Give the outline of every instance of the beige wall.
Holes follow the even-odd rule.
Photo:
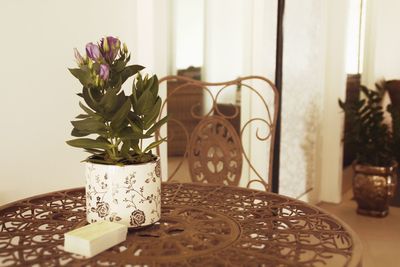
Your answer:
[[[97,40],[106,35],[114,35],[126,42],[133,54],[133,61],[150,67],[150,71],[165,71],[158,65],[166,63],[163,57],[156,58],[160,63],[156,63],[155,53],[156,45],[149,46],[145,44],[151,44],[166,36],[153,34],[155,29],[153,22],[165,18],[158,13],[152,17],[136,16],[135,5],[140,5],[146,9],[142,13],[153,15],[147,10],[152,10],[154,2],[162,6],[164,1],[137,1],[122,0],[117,3],[103,0],[77,1],[31,0],[22,1],[6,0],[1,2],[0,15],[0,31],[2,35],[0,46],[1,56],[0,75],[1,97],[0,112],[2,116],[0,130],[1,149],[0,160],[0,205],[18,199],[40,193],[83,185],[83,165],[79,162],[87,156],[82,152],[66,145],[65,141],[69,139],[71,127],[69,123],[79,112],[78,103],[79,98],[75,94],[81,89],[79,84],[66,69],[75,66],[72,49],[76,47],[82,51],[87,42]],[[147,38],[136,38],[138,33]],[[141,26],[139,32],[135,30],[138,24]]]
[[[372,88],[377,80],[384,78],[387,80],[394,79],[400,79],[400,37],[399,32],[400,18],[399,14],[400,8],[400,1],[396,0],[386,0],[382,1],[372,0],[366,0],[367,7],[366,26],[365,47],[363,76],[362,78],[364,84]]]

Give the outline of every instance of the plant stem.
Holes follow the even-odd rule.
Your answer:
[[[119,142],[117,137],[113,140],[115,140],[113,150],[114,150],[115,156],[116,158],[118,155],[118,151],[119,153],[118,148],[118,146],[120,142]]]
[[[110,122],[106,122],[105,125],[106,123],[107,131],[107,139],[109,139],[109,143],[110,142],[112,146],[111,150],[107,150],[112,152],[111,153],[111,154],[109,153],[110,158],[113,160],[115,160],[117,157],[117,153],[115,145],[113,141],[112,135],[111,132],[112,130],[110,126]]]

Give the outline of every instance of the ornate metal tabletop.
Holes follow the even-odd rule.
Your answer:
[[[271,193],[235,187],[198,184],[165,183],[162,187],[162,217],[161,222],[143,229],[129,231],[126,241],[90,259],[63,251],[63,233],[85,224],[85,196],[83,188],[67,190],[42,195],[9,204],[0,208],[0,266],[24,266],[28,265],[47,266],[71,265],[76,266],[238,266],[353,266],[359,265],[361,255],[359,241],[349,228],[337,219],[315,207],[299,201]]]

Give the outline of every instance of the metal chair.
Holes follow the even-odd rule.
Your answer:
[[[273,151],[279,94],[274,84],[269,80],[260,76],[249,76],[230,81],[215,83],[205,82],[181,76],[168,76],[159,80],[160,86],[167,85],[167,96],[162,105],[160,114],[168,113],[168,154],[174,156],[181,156],[180,161],[176,168],[170,171],[168,181],[176,180],[175,175],[187,159],[191,180],[195,182],[199,182],[248,187],[257,183],[266,191],[270,191],[272,171]],[[224,104],[223,97],[235,95],[237,100],[235,104]],[[156,138],[164,137],[158,132]],[[260,151],[266,155],[258,157]],[[258,160],[258,164],[253,163],[254,159]],[[241,97],[241,105],[237,102]]]

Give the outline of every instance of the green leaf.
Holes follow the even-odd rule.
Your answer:
[[[79,115],[74,118],[80,119],[84,119],[89,118],[92,116],[85,114],[79,114]]]
[[[71,121],[72,125],[79,130],[82,131],[96,132],[100,130],[106,130],[106,128],[105,124],[97,120],[91,118],[87,118],[87,119],[76,121]]]
[[[143,122],[141,118],[133,112],[131,110],[128,115],[128,119],[131,125],[134,125],[139,129],[143,130],[144,128]]]
[[[131,146],[135,152],[135,153],[141,155],[139,154],[143,154],[143,153],[138,145],[138,143],[132,143],[132,146]]]
[[[85,151],[92,154],[97,155],[103,154],[104,152],[103,150],[88,148],[86,148]]]
[[[157,97],[157,100],[155,104],[149,113],[145,115],[143,119],[144,125],[144,129],[148,129],[154,123],[158,116],[159,115],[162,102],[160,97]]]
[[[122,129],[119,135],[120,135],[120,138],[124,140],[130,139],[131,140],[135,140],[151,138],[152,136],[147,134],[143,134],[142,131],[138,132],[139,131],[135,131],[131,128],[127,127],[123,129]]]
[[[93,116],[97,116],[97,114],[89,108],[84,105],[83,103],[79,102],[79,106],[89,115]]]
[[[96,111],[98,111],[98,102],[97,98],[99,98],[100,97],[98,91],[97,93],[90,88],[84,87],[82,93],[84,99],[88,106],[92,109]]]
[[[144,67],[139,65],[131,65],[124,68],[121,73],[121,79],[123,84],[129,77],[130,77],[136,74],[141,70],[145,68]]]
[[[83,137],[88,135],[92,133],[86,131],[82,131],[75,128],[73,128],[72,132],[71,130],[71,135],[75,137]]]
[[[108,139],[102,136],[98,136],[96,139],[96,140],[106,143],[110,143]]]
[[[157,141],[153,142],[145,148],[143,152],[145,153],[150,150],[158,146],[165,141],[166,141],[166,138],[162,138],[164,139],[161,139]]]
[[[111,126],[113,129],[117,129],[120,128],[120,127],[126,119],[130,110],[131,106],[130,100],[128,99],[127,99],[120,109],[117,112],[113,117],[111,121]]]
[[[70,68],[68,69],[72,75],[78,79],[83,86],[87,86],[91,84],[92,82],[91,76],[89,71],[85,71],[81,69],[77,68],[72,69]]]
[[[153,85],[155,80],[153,75],[149,80],[147,76],[146,75],[144,82],[144,86],[143,91],[151,90],[151,89]],[[157,96],[158,95],[154,96],[157,97]]]
[[[156,97],[157,99],[159,88],[159,83],[158,79],[156,75],[153,76],[154,81],[151,88],[150,89],[155,99]]]
[[[125,61],[125,57],[126,56],[122,55],[121,56],[119,59],[115,60],[114,64],[112,65],[112,69],[113,68],[115,72],[121,72],[125,67],[127,63],[127,61]]]
[[[129,100],[128,96],[126,96],[123,90],[117,95],[117,98],[116,103],[114,107],[110,112],[114,115],[117,111],[118,111],[120,107],[122,107],[124,103],[128,100]]]
[[[135,90],[135,94],[136,98],[139,98],[143,92],[143,81],[142,76],[139,72],[138,75],[136,77],[136,84],[134,81],[134,87],[133,87]]]
[[[132,158],[130,154],[129,153],[129,149],[130,151],[131,144],[130,140],[125,140],[124,139],[123,144],[121,148],[121,155],[125,158],[130,159]]]
[[[112,88],[108,90],[107,91],[101,99],[99,106],[103,108],[106,113],[112,110],[115,106],[117,102],[117,93],[119,92],[120,88],[115,87],[117,88]]]
[[[154,133],[157,130],[164,124],[168,121],[168,115],[166,116],[154,124],[146,133],[146,134],[150,135]]]
[[[137,103],[137,99],[136,94],[137,93],[133,92],[130,97],[130,98],[132,105],[133,108],[136,109]]]
[[[105,149],[105,150],[113,148],[111,147],[113,146],[109,143],[103,141],[90,139],[88,138],[77,138],[79,139],[75,139],[67,141],[67,145],[68,143],[70,146],[88,149],[97,149],[95,148],[101,149]]]
[[[155,102],[152,94],[148,89],[146,92],[145,90],[138,100],[135,108],[135,112],[139,115],[144,115],[148,114],[151,110]]]
[[[143,133],[143,129],[140,126],[140,125],[135,124],[138,122],[140,122],[140,118],[138,118],[136,123],[134,122],[136,121],[132,121],[128,115],[128,120],[131,128],[133,132],[142,133]]]

